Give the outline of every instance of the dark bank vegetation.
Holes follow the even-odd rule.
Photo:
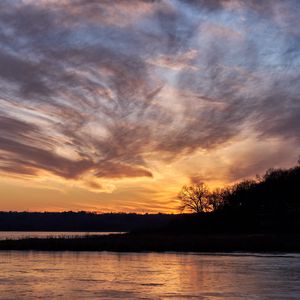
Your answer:
[[[0,250],[27,250],[50,251],[106,251],[129,252],[154,251],[158,252],[163,251],[202,252],[230,252],[234,251],[253,252],[300,252],[300,234],[211,234],[183,234],[141,233],[139,234],[109,235],[107,236],[91,236],[83,238],[36,238],[17,240],[6,240],[0,241]]]
[[[300,166],[299,163],[296,167],[284,170],[282,169],[269,169],[264,175],[253,180],[245,180],[228,187],[210,192],[203,182],[192,186],[184,186],[178,196],[181,201],[181,210],[188,210],[197,214],[189,216],[181,216],[176,220],[170,222],[165,230],[170,231],[217,232],[300,232]]]

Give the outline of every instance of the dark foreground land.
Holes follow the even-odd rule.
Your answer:
[[[179,234],[117,234],[119,235],[97,236],[93,236],[78,238],[35,238],[16,240],[6,240],[0,241],[0,250],[27,250],[50,251],[106,251],[129,252],[156,251],[155,252],[171,251],[190,252],[231,252],[235,251],[250,252],[300,252],[300,234],[218,234],[191,234],[187,235]]]

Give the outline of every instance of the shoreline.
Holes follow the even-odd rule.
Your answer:
[[[36,251],[100,251],[123,252],[182,252],[213,253],[222,252],[226,253],[239,252],[249,252],[264,253],[268,252],[289,253],[300,253],[300,234],[273,234],[196,234],[164,234],[160,233],[154,234],[133,234],[118,234],[99,236],[76,237],[64,238],[29,238],[14,240],[0,240],[0,251],[15,250],[25,251],[29,250]]]

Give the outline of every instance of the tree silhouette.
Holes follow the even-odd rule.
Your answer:
[[[181,204],[179,208],[181,211],[188,210],[197,213],[208,212],[213,210],[213,207],[210,202],[209,195],[209,191],[207,187],[204,183],[198,183],[190,186],[186,186],[188,185],[183,186],[177,197],[181,202]]]
[[[248,208],[252,201],[253,203],[253,193],[257,185],[257,182],[253,180],[244,180],[242,181],[237,183],[232,186],[228,187],[223,190],[223,194],[222,196],[225,204],[230,207],[239,208]]]
[[[216,211],[222,209],[224,205],[223,190],[219,188],[218,188],[213,191],[214,192],[209,193],[208,199],[213,211]]]

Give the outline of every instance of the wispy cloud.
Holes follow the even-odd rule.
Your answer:
[[[200,149],[215,149],[225,144],[249,127],[262,139],[275,137],[283,141],[292,140],[299,146],[300,118],[300,76],[299,72],[300,54],[300,35],[295,22],[300,14],[299,1],[199,1],[125,1],[83,1],[29,1],[6,0],[0,2],[0,171],[6,173],[37,176],[42,172],[47,172],[63,178],[83,181],[89,187],[102,189],[97,180],[136,177],[153,177],[151,159],[171,161]],[[171,89],[172,97],[167,96]]]

